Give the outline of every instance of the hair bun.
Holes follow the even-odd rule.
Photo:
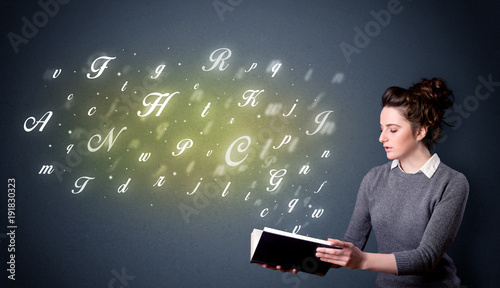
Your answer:
[[[415,84],[408,89],[413,98],[413,103],[419,103],[415,106],[420,107],[419,111],[421,121],[420,124],[429,128],[427,137],[430,141],[435,142],[438,140],[442,130],[442,124],[448,125],[444,120],[445,110],[453,106],[454,98],[453,92],[448,88],[445,81],[439,78],[425,79],[425,78],[419,83]]]
[[[424,78],[420,83],[415,84],[409,88],[410,92],[421,101],[422,101],[428,105],[434,106],[432,108],[437,112],[443,111],[449,108],[453,105],[453,92],[447,88],[446,82],[439,78],[433,78],[429,80]]]

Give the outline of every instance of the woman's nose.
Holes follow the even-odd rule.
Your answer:
[[[387,141],[387,137],[385,135],[384,131],[381,131],[379,139],[379,142],[383,143]]]

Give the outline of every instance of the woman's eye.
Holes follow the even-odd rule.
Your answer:
[[[397,130],[390,130],[391,133],[393,133],[397,132]]]

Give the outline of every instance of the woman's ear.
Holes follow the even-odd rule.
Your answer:
[[[424,126],[421,126],[421,127],[417,129],[417,135],[416,133],[417,139],[418,141],[419,139],[419,141],[424,139],[428,131],[428,127]]]

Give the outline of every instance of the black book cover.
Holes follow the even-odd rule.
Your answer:
[[[331,267],[331,263],[324,262],[315,256],[317,247],[337,248],[330,245],[328,241],[269,228],[264,228],[264,230],[254,229],[251,235],[251,257],[250,262],[255,263],[268,264],[274,266],[279,265],[286,269],[297,269],[300,271],[321,276],[325,275]]]

